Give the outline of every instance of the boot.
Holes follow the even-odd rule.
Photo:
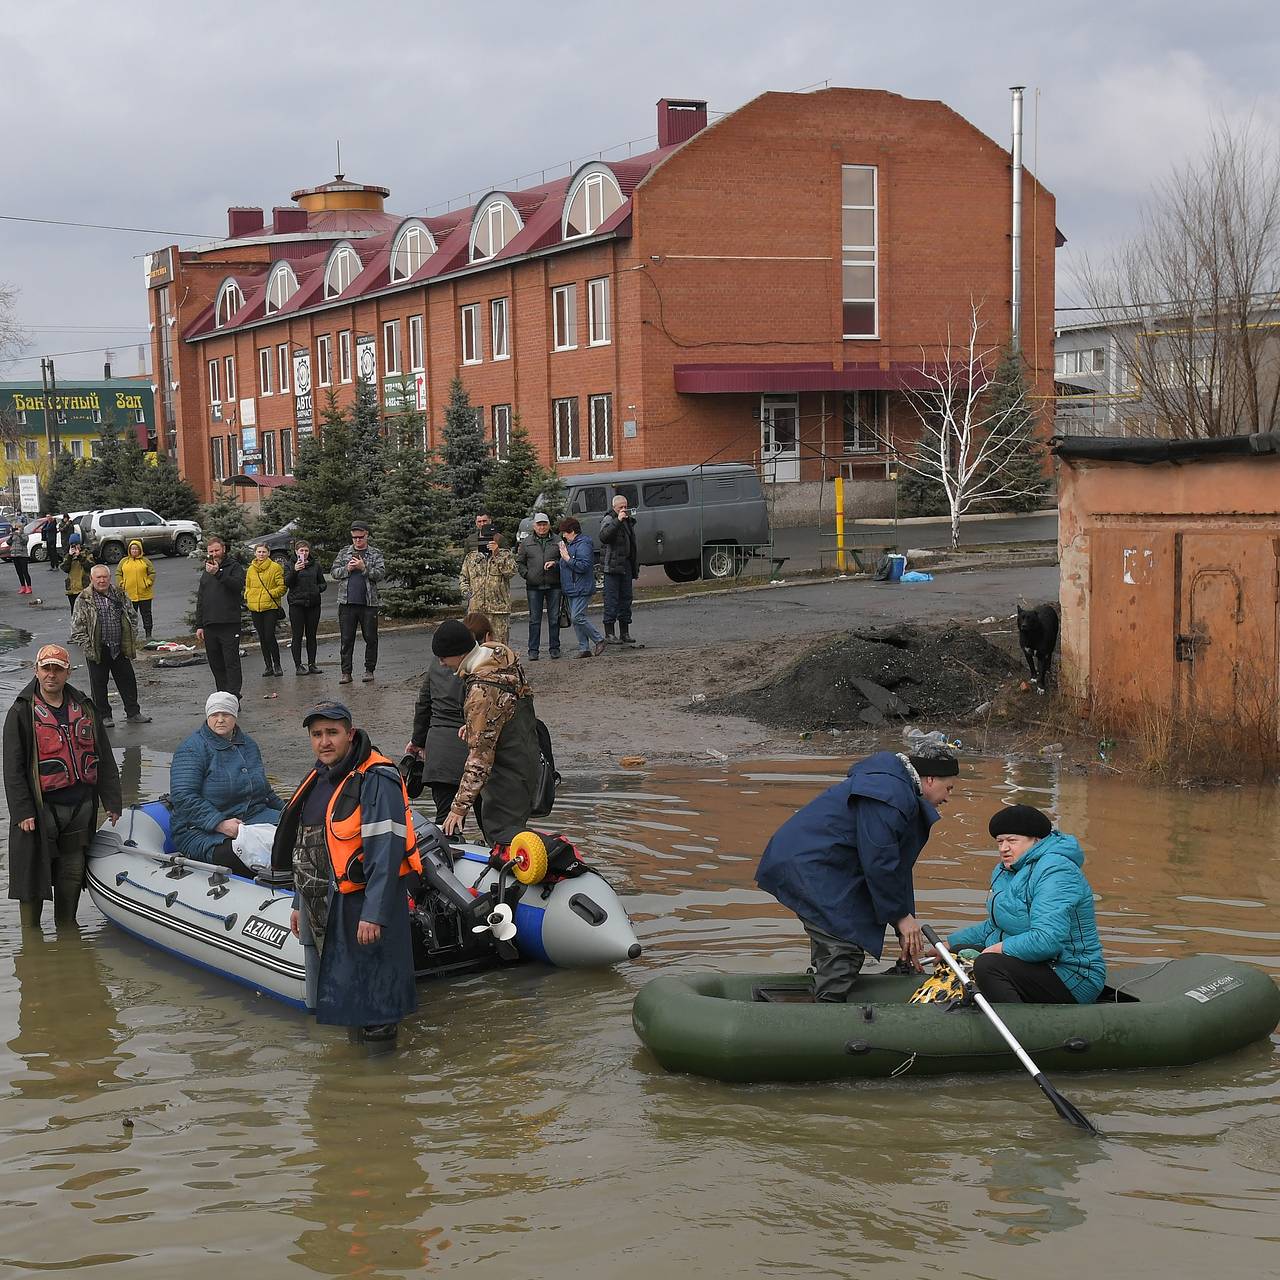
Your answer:
[[[636,642],[629,632],[629,624],[623,622],[620,626],[620,643],[625,644],[635,644]]]
[[[300,663],[295,663],[295,676],[301,676],[307,674],[307,668]]]
[[[615,622],[604,622],[605,639],[606,643],[618,643],[615,633]]]
[[[282,667],[278,661],[274,665],[273,675],[277,677],[283,677]]]

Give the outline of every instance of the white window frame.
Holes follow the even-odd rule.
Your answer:
[[[392,283],[411,278],[436,251],[436,243],[429,229],[421,222],[415,221],[405,225],[397,235],[393,243],[390,259],[390,279]],[[402,249],[405,262],[402,268],[399,261]]]
[[[27,415],[25,410],[18,410],[15,416],[18,425],[25,426],[27,423]]]
[[[134,420],[137,425],[145,425],[146,423],[145,409],[141,408],[134,409]]]
[[[509,461],[512,405],[508,404],[492,406],[491,417],[493,432],[493,450],[495,461]]]
[[[20,461],[19,450],[17,442],[13,441],[5,442],[5,458],[6,462],[13,463]],[[79,441],[73,441],[72,444],[79,443]]]
[[[494,361],[510,359],[509,324],[509,298],[505,296],[490,300],[490,336],[491,356]]]
[[[25,460],[30,461],[34,461],[38,459],[39,455],[39,441],[35,439],[28,439],[24,441],[25,447]]]
[[[288,263],[279,263],[273,268],[268,280],[265,296],[264,310],[267,315],[278,313],[299,289],[296,274]]]
[[[227,326],[233,317],[244,305],[244,297],[243,292],[234,279],[229,278],[221,284],[217,297],[215,307],[215,328],[221,329]]]
[[[286,475],[292,475],[294,464],[293,439],[292,429],[281,429],[279,434],[280,452],[281,474]]]
[[[208,387],[211,406],[221,406],[221,365],[217,358],[207,361]]]
[[[597,167],[586,171],[575,180],[566,194],[562,216],[562,239],[573,239],[595,233],[602,224],[610,218],[625,201],[615,176],[607,168]],[[569,220],[571,208],[580,191],[584,192],[586,217],[584,230],[573,232],[569,231]],[[607,183],[617,197],[617,203],[605,214],[604,209],[604,188]]]
[[[91,421],[95,424],[102,424],[102,412],[100,408],[91,410]]]
[[[600,393],[589,396],[589,445],[591,461],[614,459],[614,443],[612,397],[612,393]],[[597,427],[602,424],[597,419],[602,418],[603,422],[604,448],[598,447]]]
[[[272,395],[272,376],[273,350],[269,347],[258,350],[258,373],[259,377],[258,396],[263,397],[268,397]]]
[[[581,436],[577,397],[556,398],[552,402],[552,417],[555,433],[556,461],[581,461]]]
[[[291,368],[290,344],[286,342],[278,344],[276,349],[277,355],[277,365],[279,376],[279,391],[282,395],[290,392]]]
[[[335,248],[325,268],[323,295],[325,299],[340,297],[363,270],[363,266],[354,249],[348,243],[342,243]]]
[[[225,373],[224,388],[227,401],[235,402],[237,392],[236,368],[234,355],[229,355],[224,358]]]
[[[210,441],[213,478],[215,482],[220,482],[226,479],[225,462],[223,448],[223,438],[219,436],[213,436]]]
[[[468,304],[460,307],[460,323],[462,364],[467,365],[482,364],[482,353],[480,347],[481,336],[480,331],[479,304]]]
[[[350,384],[353,380],[352,355],[352,337],[351,330],[343,330],[338,333],[338,365],[339,381],[344,384]]]
[[[265,431],[261,433],[262,451],[262,472],[266,475],[275,475],[277,462],[276,445],[276,431]]]
[[[382,326],[382,340],[384,360],[384,376],[395,376],[401,374],[400,321],[397,319],[384,322]]]
[[[332,344],[330,335],[325,334],[316,337],[316,364],[317,386],[327,387],[332,385]]]
[[[55,419],[58,425],[67,425],[68,419],[67,411],[64,409],[57,409],[55,413]]]
[[[78,460],[83,459],[83,440],[75,439],[70,442],[71,450],[71,456]]]
[[[611,344],[610,303],[610,277],[593,278],[587,282],[588,300],[588,334],[590,346],[602,346]]]
[[[410,371],[415,373],[425,370],[425,359],[423,315],[415,315],[408,318],[408,351]]]
[[[553,351],[565,351],[577,349],[576,294],[576,284],[553,287],[552,292]],[[563,304],[564,319],[562,324],[562,300]]]
[[[878,218],[878,170],[876,166],[860,165],[842,165],[841,170],[841,203],[842,279],[841,296],[842,306],[841,327],[843,340],[879,340],[879,306],[878,302],[880,278],[878,256],[879,223]],[[871,211],[872,236],[870,244],[844,244],[843,215],[845,209]],[[871,204],[845,204],[843,194],[844,174],[848,169],[870,172],[872,180]],[[853,334],[844,332],[843,309],[846,302],[861,305],[871,304],[873,311],[872,332]],[[867,268],[871,269],[873,284],[870,297],[850,295],[844,286],[844,268]]]
[[[512,202],[506,196],[495,196],[484,203],[474,221],[469,246],[469,262],[486,261],[495,257],[517,236],[524,226],[523,220]],[[483,231],[487,252],[481,252],[479,242]],[[506,221],[509,216],[513,224],[510,234],[506,234]],[[495,230],[500,242],[495,243]]]

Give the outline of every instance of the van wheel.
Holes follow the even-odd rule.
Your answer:
[[[101,560],[108,565],[116,565],[124,556],[124,547],[118,542],[104,543],[101,549]]]
[[[187,557],[196,549],[197,541],[195,535],[185,531],[177,536],[174,543],[174,553],[179,556]]]
[[[741,571],[742,564],[737,545],[727,544],[711,544],[704,548],[702,559],[703,578],[722,580],[734,577]]]
[[[695,581],[700,577],[701,566],[700,561],[696,558],[672,562],[664,564],[664,570],[670,581],[677,583],[686,583]]]

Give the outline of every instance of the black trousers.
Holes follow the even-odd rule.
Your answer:
[[[355,639],[358,628],[365,646],[364,664],[366,672],[372,673],[376,670],[378,651],[378,609],[368,606],[339,604],[340,660],[342,674],[351,674],[353,669]]]
[[[121,653],[114,656],[104,650],[100,662],[87,659],[91,685],[91,696],[102,717],[110,716],[108,697],[108,677],[113,678],[122,699],[127,717],[137,715],[140,711],[136,678],[131,661]]]
[[[1075,997],[1047,962],[1027,962],[999,953],[984,952],[975,960],[973,974],[980,992],[992,1003],[1075,1003]]]
[[[434,783],[429,784],[436,809],[434,820],[437,826],[442,825],[448,815],[460,783]]]
[[[251,616],[265,664],[268,671],[273,671],[280,668],[280,650],[276,635],[278,617],[275,609],[259,611],[251,611]]]
[[[242,690],[242,675],[239,651],[239,626],[232,624],[206,624],[203,629],[207,660],[215,681],[215,687],[220,691],[229,692],[239,697]]]
[[[60,559],[57,552],[56,545],[45,541],[48,568],[55,572],[60,572]]]
[[[241,861],[234,851],[231,838],[227,837],[211,852],[211,860],[213,864],[226,869],[237,875],[253,880],[257,873]]]
[[[290,647],[295,666],[301,666],[303,640],[305,636],[308,665],[316,665],[318,623],[321,615],[321,606],[318,604],[311,606],[290,605],[289,610],[291,633]]]
[[[145,634],[148,639],[152,636],[153,626],[153,599],[145,599],[134,602],[143,623]]]
[[[615,621],[620,623],[624,629],[629,628],[632,620],[632,608],[634,588],[633,580],[629,573],[604,573],[603,610],[603,621],[607,629],[612,626]]]
[[[19,580],[20,586],[31,587],[31,581],[28,569],[28,557],[13,557],[12,561]]]

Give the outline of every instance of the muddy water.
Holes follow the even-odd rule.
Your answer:
[[[1280,1270],[1280,1061],[1273,1041],[1196,1069],[1072,1076],[1063,1089],[1107,1131],[1097,1142],[1059,1123],[1027,1079],[1012,1075],[801,1087],[729,1087],[663,1074],[632,1039],[628,1008],[638,984],[664,968],[797,969],[805,960],[797,923],[756,891],[750,877],[763,839],[787,813],[843,771],[838,762],[807,759],[573,780],[559,817],[568,830],[594,833],[591,850],[626,894],[647,952],[639,963],[611,974],[515,970],[429,987],[394,1060],[359,1061],[335,1032],[145,950],[105,926],[86,900],[80,937],[20,938],[11,907],[0,917],[0,1274],[63,1271],[89,1276],[389,1276],[452,1272],[483,1277],[814,1276],[1265,1276]],[[1055,766],[984,761],[975,765],[920,863],[920,912],[942,928],[976,918],[992,857],[984,822],[997,800],[1011,795],[1052,809],[1086,843],[1109,958],[1146,960],[1209,949],[1247,959],[1280,976],[1276,796],[1244,790],[1204,795],[1057,774]],[[161,790],[165,763],[132,750],[124,759],[126,784],[149,795]]]

